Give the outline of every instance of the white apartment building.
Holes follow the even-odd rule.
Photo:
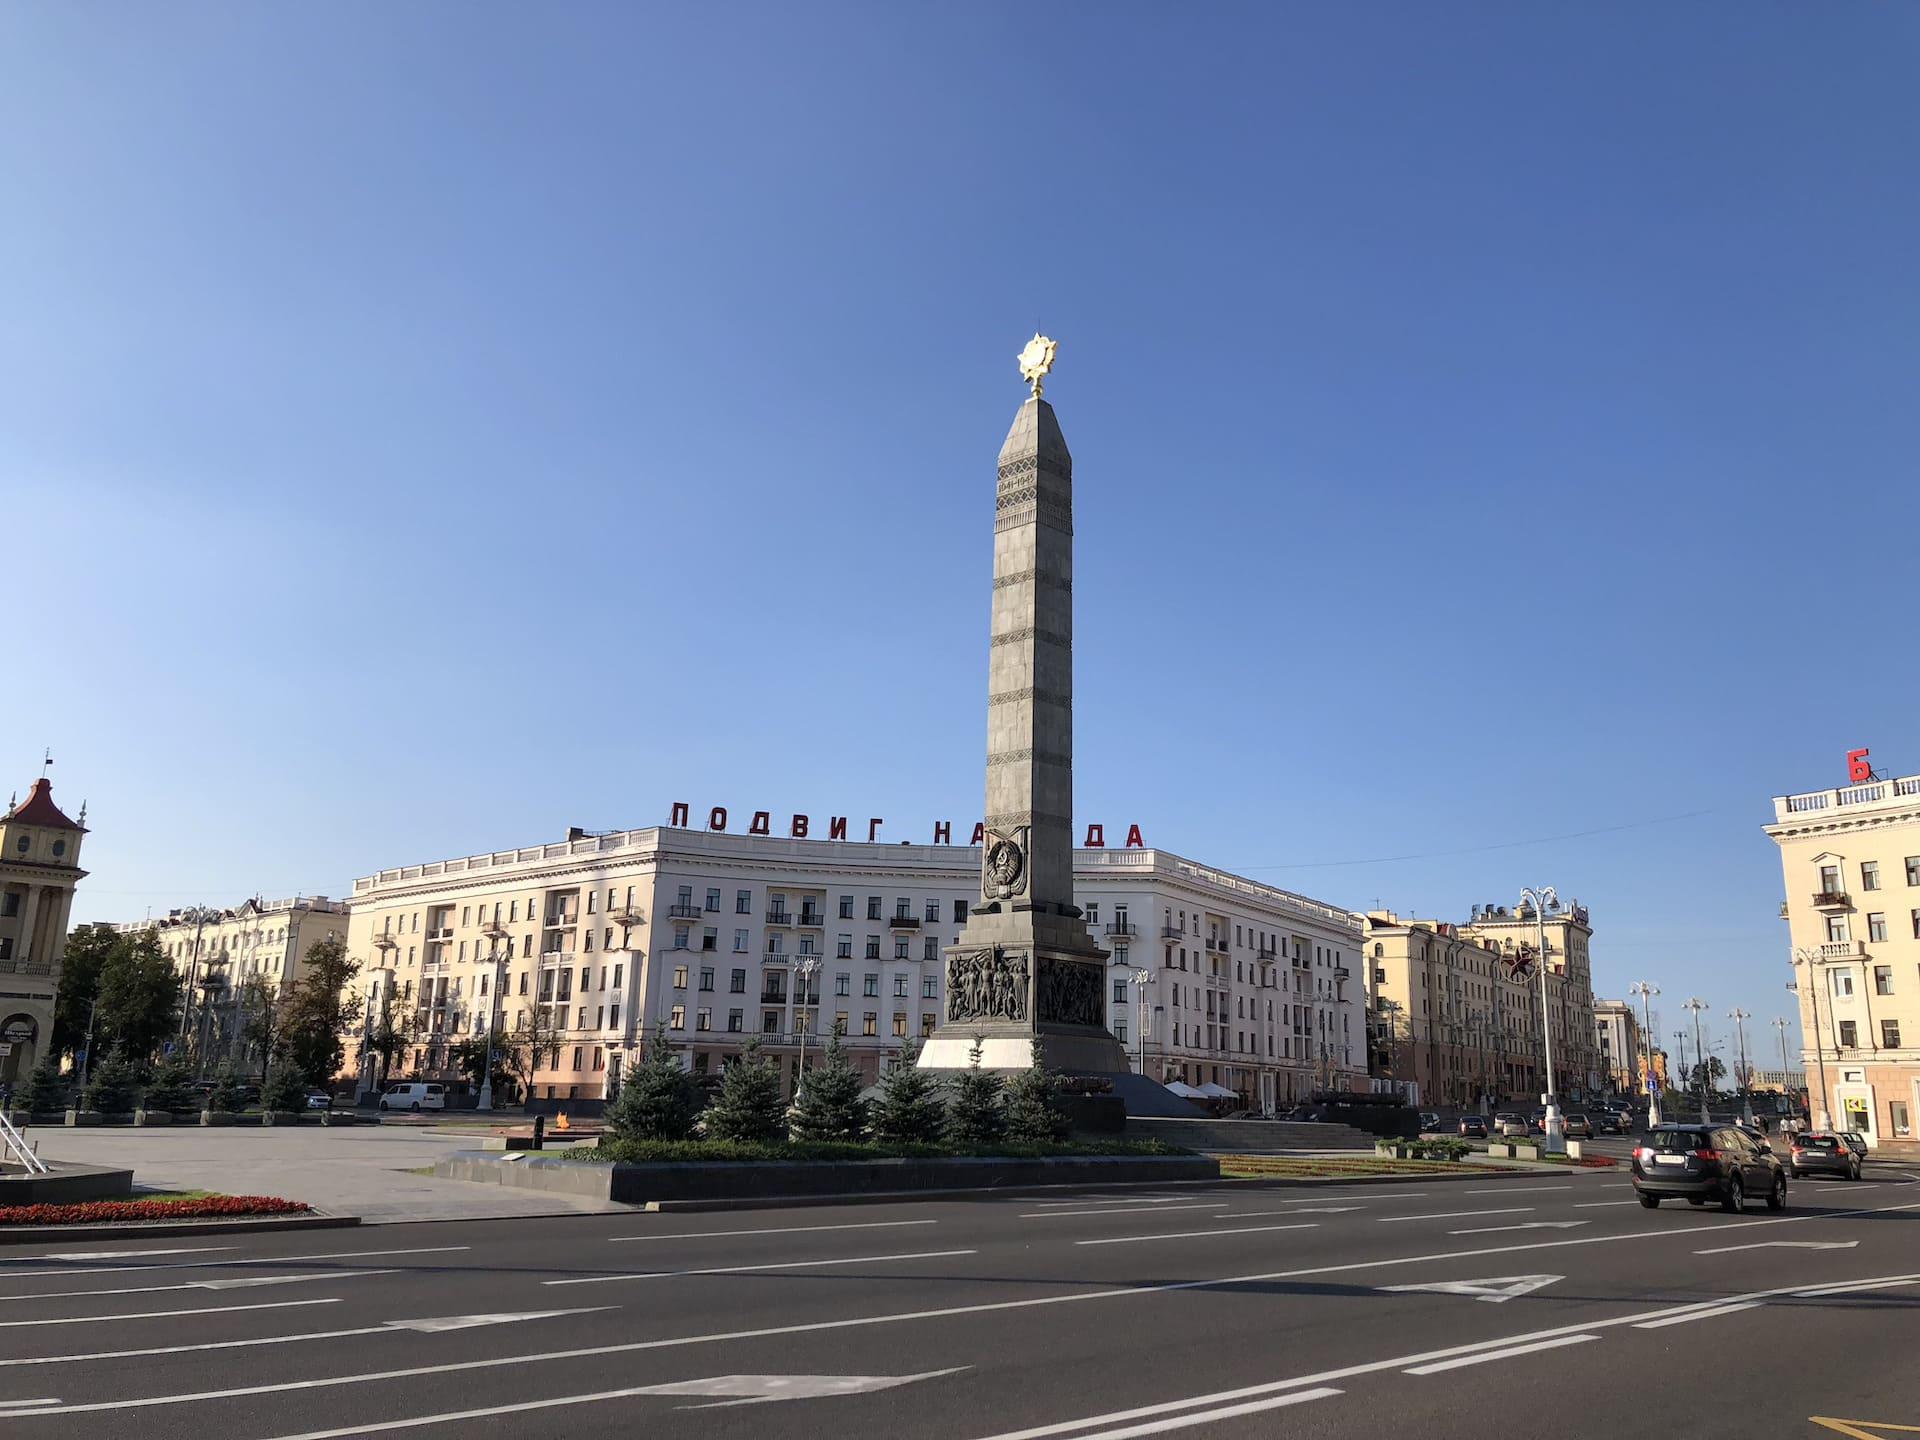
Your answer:
[[[942,947],[953,942],[978,894],[980,850],[968,846],[858,843],[655,827],[607,834],[572,833],[562,842],[382,871],[354,883],[349,940],[374,1015],[384,990],[413,1018],[415,1038],[392,1072],[457,1082],[447,1051],[456,1040],[485,1032],[490,1011],[502,1033],[525,1032],[536,1009],[556,1040],[533,1071],[534,1099],[598,1099],[657,1024],[698,1073],[714,1073],[751,1038],[759,1037],[791,1088],[802,1053],[837,1025],[866,1076],[876,1077],[908,1037],[928,1035],[942,1014]],[[1280,1106],[1322,1084],[1352,1085],[1365,1075],[1364,986],[1357,969],[1361,921],[1349,912],[1154,849],[1077,849],[1076,898],[1111,957],[1110,1024],[1138,1065],[1157,1078],[1222,1085],[1256,1108]],[[349,1065],[376,1066],[363,1037],[349,1048]]]

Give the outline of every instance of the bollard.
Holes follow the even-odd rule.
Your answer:
[[[545,1125],[545,1115],[536,1115],[533,1126],[532,1143],[532,1150],[539,1151],[543,1149]]]

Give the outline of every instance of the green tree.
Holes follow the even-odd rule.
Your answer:
[[[565,1039],[564,1031],[546,1005],[535,1004],[528,1010],[526,1021],[507,1037],[509,1058],[506,1065],[530,1098],[533,1094],[534,1075],[543,1067],[552,1068],[557,1064],[557,1054]]]
[[[64,950],[49,1054],[56,1057],[71,1054],[84,1045],[92,1007],[98,995],[101,973],[108,959],[127,942],[109,923],[82,924],[69,935]]]
[[[1033,1063],[1015,1077],[1007,1089],[1005,1112],[1006,1130],[1010,1139],[1026,1144],[1056,1143],[1065,1139],[1069,1130],[1070,1121],[1060,1095],[1056,1077],[1046,1068],[1037,1048]]]
[[[970,1050],[970,1063],[967,1070],[959,1072],[951,1083],[952,1094],[946,1118],[946,1139],[956,1147],[973,1148],[991,1145],[1003,1137],[1006,1119],[1003,1101],[1003,1082],[1000,1074],[982,1069],[982,1043],[977,1037]]]
[[[605,1115],[608,1128],[617,1138],[639,1140],[684,1140],[692,1134],[702,1101],[696,1083],[682,1067],[668,1041],[663,1024],[657,1027],[647,1043],[642,1061],[624,1078],[616,1098]]]
[[[31,1112],[46,1113],[65,1110],[71,1088],[67,1078],[60,1073],[57,1055],[49,1054],[31,1071],[17,1101],[19,1106]]]
[[[341,1067],[344,1056],[344,1034],[362,1015],[363,999],[347,994],[347,986],[362,967],[348,956],[344,942],[334,938],[314,944],[307,952],[304,971],[280,1005],[274,1042],[275,1069],[293,1068],[302,1084],[331,1086]]]
[[[737,1061],[726,1068],[717,1096],[705,1114],[706,1132],[711,1138],[746,1143],[774,1143],[783,1138],[785,1129],[785,1106],[775,1068],[761,1052],[758,1039],[748,1041]]]
[[[282,1058],[268,1073],[262,1092],[262,1108],[271,1111],[305,1111],[308,1080],[291,1060]]]
[[[179,1111],[193,1108],[197,1099],[190,1088],[190,1077],[186,1066],[177,1060],[170,1059],[156,1066],[142,1096],[142,1108],[154,1111]]]
[[[206,1108],[214,1111],[237,1112],[245,1107],[245,1089],[232,1062],[228,1060],[216,1068],[212,1077],[212,1088],[207,1095]]]
[[[150,929],[138,935],[120,937],[125,942],[109,952],[99,971],[93,1051],[101,1054],[111,1048],[130,1058],[143,1059],[152,1054],[163,1040],[177,1032],[182,996],[182,980],[161,947],[156,931]]]
[[[271,1057],[278,1020],[278,1003],[277,984],[263,975],[251,975],[240,983],[237,999],[241,1056],[240,1067],[250,1071],[257,1069],[263,1075]]]
[[[868,1105],[861,1095],[861,1078],[848,1057],[837,1026],[828,1038],[821,1062],[804,1075],[791,1120],[793,1136],[801,1140],[857,1143],[865,1138],[869,1124]]]
[[[119,1054],[111,1054],[91,1069],[82,1098],[82,1109],[104,1113],[124,1113],[132,1110],[139,1090],[139,1075],[133,1064]]]
[[[936,1073],[918,1068],[919,1042],[907,1040],[893,1066],[881,1077],[878,1096],[872,1107],[872,1125],[877,1139],[891,1145],[931,1145],[940,1142],[944,1122],[943,1085]]]
[[[367,1051],[379,1060],[375,1090],[384,1090],[391,1074],[395,1059],[411,1047],[417,1032],[415,1012],[410,1005],[396,1006],[390,987],[382,987],[379,1012],[374,1016],[367,1035]],[[510,1051],[507,1058],[496,1058],[496,1066],[512,1071],[512,1057]]]

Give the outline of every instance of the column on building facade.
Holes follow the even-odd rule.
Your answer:
[[[37,914],[41,890],[47,887],[37,883],[30,882],[25,885],[25,895],[21,907],[20,952],[16,959],[16,970],[23,973],[28,972],[36,950],[36,932]]]

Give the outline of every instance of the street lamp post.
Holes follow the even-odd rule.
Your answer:
[[[1685,1047],[1686,1039],[1686,1032],[1682,1029],[1674,1032],[1680,1063],[1680,1082],[1682,1086],[1683,1093],[1688,1084],[1688,1072]]]
[[[1547,981],[1546,913],[1549,906],[1557,911],[1559,904],[1555,887],[1545,886],[1537,890],[1525,886],[1521,892],[1521,908],[1533,908],[1537,924],[1538,952],[1535,960],[1539,968],[1541,1015],[1545,1069],[1544,1105],[1545,1150],[1549,1154],[1565,1154],[1564,1130],[1555,1089]]]
[[[1780,1048],[1782,1065],[1781,1070],[1781,1090],[1783,1095],[1789,1094],[1789,1078],[1791,1068],[1788,1059],[1788,1052],[1786,1034],[1789,1022],[1783,1017],[1775,1017],[1770,1023],[1776,1030]]]
[[[1752,1126],[1754,1119],[1751,1102],[1750,1081],[1744,1032],[1744,1020],[1751,1017],[1751,1013],[1737,1007],[1729,1012],[1736,1025],[1738,1038],[1739,1070],[1738,1078],[1743,1106],[1743,1121]]]
[[[1831,1110],[1820,1030],[1817,967],[1819,963],[1818,952],[1808,947],[1796,947],[1793,952],[1793,959],[1796,969],[1802,962],[1807,965],[1807,996],[1812,1009],[1815,1057],[1820,1079],[1822,1108],[1816,1128],[1824,1130],[1831,1126]],[[1797,991],[1797,981],[1788,983],[1787,989]]]
[[[1642,1046],[1646,1074],[1644,1085],[1647,1094],[1649,1112],[1648,1119],[1649,1127],[1661,1124],[1660,1097],[1655,1069],[1652,1039],[1650,1002],[1652,997],[1661,993],[1660,988],[1645,981],[1638,981],[1629,987],[1631,994],[1641,999],[1643,1004]]]
[[[1703,1124],[1709,1121],[1707,1090],[1710,1083],[1710,1072],[1701,1038],[1699,1014],[1709,1007],[1706,1001],[1691,996],[1681,1007],[1693,1013],[1696,1066],[1700,1078],[1699,1093],[1701,1120]]]
[[[1140,1075],[1145,1076],[1147,1072],[1146,1050],[1149,1016],[1149,1002],[1148,987],[1152,978],[1152,972],[1144,966],[1130,970],[1128,982],[1133,988],[1136,996],[1138,1016],[1137,1027],[1137,1050]]]
[[[493,1110],[494,1101],[492,1081],[498,1024],[495,1015],[503,1015],[501,1000],[502,975],[499,942],[506,932],[496,921],[482,932],[490,937],[490,959],[493,971],[492,987],[486,1019],[487,1031],[487,1048],[482,1081],[477,1102],[477,1109],[484,1112]]]
[[[817,973],[820,967],[820,960],[812,955],[799,959],[796,966],[797,989],[795,1019],[799,1037],[799,1053],[795,1084],[796,1099],[804,1083],[807,1038],[806,1009],[809,994],[811,977]]]
[[[187,1037],[192,996],[198,984],[200,951],[203,931],[207,923],[218,919],[219,912],[209,907],[195,906],[181,912],[181,919],[196,924],[185,989],[187,1000],[183,1003],[178,1037],[183,1044]]]

